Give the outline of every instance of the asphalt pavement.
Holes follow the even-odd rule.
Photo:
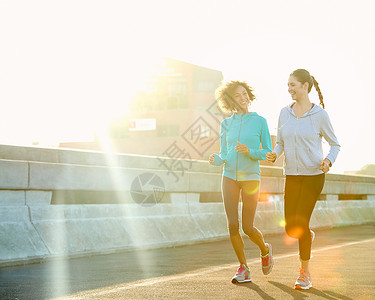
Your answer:
[[[346,299],[375,299],[375,261],[374,257],[375,245],[375,224],[362,225],[321,230],[317,230],[312,252],[311,269],[313,288],[307,291],[299,291],[292,289],[298,274],[299,261],[297,252],[298,246],[294,240],[282,235],[265,236],[266,241],[272,243],[275,262],[271,275],[263,276],[261,269],[259,251],[255,245],[245,238],[245,250],[253,281],[245,284],[232,284],[231,279],[238,266],[234,252],[228,239],[211,242],[171,248],[135,251],[54,261],[15,267],[0,268],[0,299],[149,299]]]

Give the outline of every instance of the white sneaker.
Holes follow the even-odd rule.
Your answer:
[[[250,282],[252,281],[250,273],[250,271],[247,266],[246,267],[243,263],[238,269],[235,276],[232,279],[232,283],[241,283]]]
[[[312,287],[312,283],[310,274],[306,273],[303,269],[300,269],[300,274],[298,278],[295,283],[294,288],[300,290],[298,289],[306,290],[310,289]]]

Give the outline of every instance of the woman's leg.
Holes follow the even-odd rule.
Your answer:
[[[244,244],[241,236],[239,230],[239,224],[238,207],[240,191],[240,187],[238,183],[234,180],[223,176],[222,181],[222,194],[226,213],[227,221],[230,237],[231,242],[237,257],[241,265],[243,264],[247,266],[244,250]]]
[[[259,197],[259,181],[244,181],[240,183],[242,188],[241,193],[242,201],[243,205],[242,210],[242,227],[245,234],[249,236],[250,240],[256,244],[260,248],[262,256],[265,256],[269,251],[268,247],[265,244],[263,236],[261,232],[253,225],[254,223],[255,214]]]
[[[304,263],[305,261],[305,267],[308,266],[308,262],[311,256],[311,246],[312,238],[309,225],[311,217],[313,211],[320,194],[324,186],[325,174],[310,176],[305,176],[301,186],[301,198],[298,204],[296,214],[298,216],[298,220],[303,230],[300,238],[299,239],[299,250],[301,262]]]
[[[287,175],[286,177],[284,195],[284,208],[285,226],[285,230],[288,235],[293,238],[300,239],[302,232],[302,227],[298,226],[298,222],[296,221],[297,217],[297,209],[300,197],[301,197],[301,184],[302,178],[299,176]]]
[[[309,226],[311,216],[317,200],[321,192],[324,185],[325,174],[313,176],[286,176],[285,191],[285,201],[284,206],[286,226],[286,231],[289,236],[299,240],[299,251],[302,269],[309,273],[309,262],[311,254],[311,246],[312,238]]]

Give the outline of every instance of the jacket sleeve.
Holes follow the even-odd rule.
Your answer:
[[[276,145],[273,152],[277,154],[277,158],[281,156],[283,154],[284,150],[284,141],[282,140],[281,133],[281,112],[279,116],[278,123],[277,132]]]
[[[227,148],[227,144],[226,140],[227,136],[224,120],[221,122],[220,131],[220,153],[218,156],[215,152],[214,157],[214,161],[212,164],[212,165],[219,166],[225,163],[226,162]]]
[[[251,159],[256,160],[264,160],[266,159],[266,155],[268,152],[272,152],[272,144],[270,135],[269,130],[266,119],[263,119],[262,123],[261,132],[261,142],[262,148],[261,150],[257,149],[249,149],[249,155]]]
[[[329,144],[330,145],[330,149],[328,154],[325,158],[329,159],[332,164],[334,163],[337,157],[341,147],[336,137],[327,112],[325,110],[324,112],[321,123],[320,133]]]

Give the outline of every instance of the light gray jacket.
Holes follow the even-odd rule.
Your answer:
[[[276,146],[274,150],[278,157],[285,152],[284,171],[285,175],[316,175],[324,173],[319,168],[323,159],[322,136],[329,143],[330,147],[329,154],[325,157],[330,160],[333,165],[340,150],[340,145],[335,135],[327,112],[319,106],[315,105],[304,115],[298,118],[293,111],[290,104],[281,110],[279,118]]]

